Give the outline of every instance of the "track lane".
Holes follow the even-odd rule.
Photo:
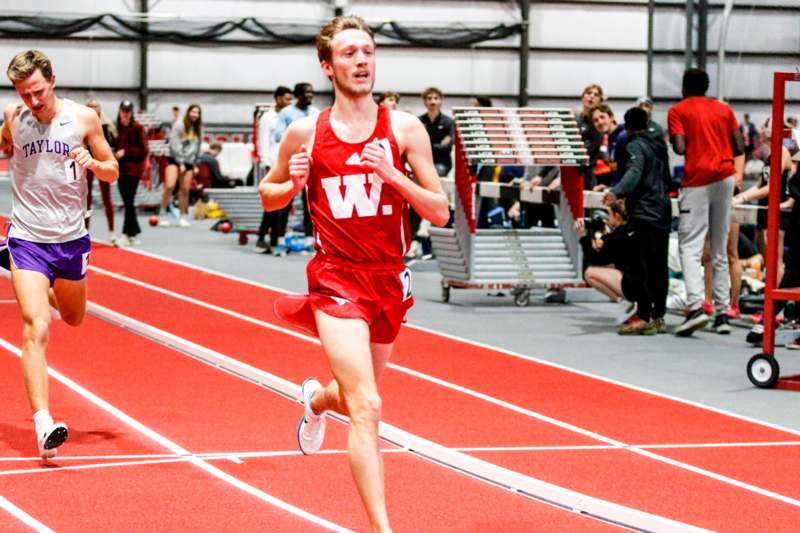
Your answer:
[[[0,494],[41,522],[56,531],[93,531],[128,530],[171,531],[194,529],[222,530],[229,527],[254,530],[269,522],[279,531],[319,530],[306,521],[273,507],[261,505],[253,498],[185,463],[91,470],[58,470],[57,467],[103,462],[94,459],[83,462],[56,459],[47,465],[38,459],[31,415],[26,400],[17,357],[0,347],[0,400],[3,406],[3,422],[0,426]],[[61,455],[163,454],[168,451],[79,396],[55,380],[50,380],[51,401],[56,418],[65,420],[70,428],[70,439],[59,451]],[[6,316],[0,317],[0,337],[9,338],[9,324],[18,325]],[[92,359],[71,349],[64,357]],[[38,469],[39,473],[7,475],[29,469]],[[24,461],[5,461],[1,458],[31,458]],[[53,349],[60,351],[57,341]]]
[[[521,397],[536,404],[536,410],[574,419],[577,414],[581,423],[592,427],[597,422],[599,402],[607,421],[609,411],[613,412],[614,425],[603,424],[600,432],[615,438],[623,437],[626,442],[649,442],[662,444],[692,442],[796,440],[796,436],[738,419],[604,382],[598,382],[613,389],[601,395],[597,393],[597,380],[585,376],[573,375],[559,369],[513,358],[501,353],[487,353],[486,349],[460,343],[458,356],[462,363],[456,369],[459,382],[496,393],[503,392],[518,404]],[[272,292],[204,273],[200,277],[212,287],[208,294],[220,292],[225,295],[223,299],[238,312],[249,313],[263,320],[270,320]],[[416,336],[404,351],[403,344],[409,337],[405,331],[399,342],[395,362],[411,364],[435,374],[445,375],[454,373],[452,358],[419,356],[428,346],[441,344],[442,337],[422,332],[424,340]],[[178,287],[169,284],[171,289],[211,301],[204,291],[195,290],[189,285],[199,286],[197,271],[183,267],[170,264],[165,278],[159,273],[156,260],[147,258],[154,266],[145,270],[152,281],[170,283],[176,280]],[[446,338],[450,350],[440,350],[446,354],[453,352],[453,341]],[[553,384],[563,382],[565,373],[568,377],[566,385],[554,389]],[[511,388],[507,385],[507,375],[515,375]],[[518,379],[520,367],[527,367],[528,371]],[[172,278],[179,269],[183,281]],[[458,371],[464,367],[470,368],[470,373]],[[513,384],[524,384],[524,390],[520,390]],[[542,392],[531,397],[531,390]],[[576,411],[576,403],[585,407]],[[227,287],[221,292],[218,283]],[[671,420],[680,420],[680,424],[670,423]],[[763,480],[763,472],[755,482]],[[795,489],[791,484],[782,488]],[[743,474],[740,469],[732,474]],[[398,423],[388,417],[387,421]]]
[[[301,413],[301,406],[251,384],[89,316],[81,329],[70,328],[58,322],[54,324],[48,361],[66,374],[77,377],[86,386],[117,406],[193,452],[218,452],[236,450],[294,450],[297,419]],[[445,531],[482,530],[477,524],[493,523],[513,525],[512,529],[523,530],[531,524],[544,524],[550,529],[610,530],[608,525],[539,503],[406,454],[389,454],[386,461],[387,480],[402,480],[389,499],[390,511],[400,530],[420,530],[419,524],[437,523]],[[215,466],[276,496],[351,528],[366,529],[364,516],[344,457],[321,455],[309,458],[293,456],[263,459],[245,459],[243,464],[215,462]],[[329,447],[344,448],[345,426],[331,422]],[[19,330],[17,320],[0,320],[0,335],[15,343],[20,339],[9,330]],[[102,486],[106,470],[82,471],[81,477],[96,478],[95,485]],[[75,357],[76,346],[95,357]],[[318,492],[317,487],[336,487],[334,491]],[[415,505],[409,506],[406,492],[413,495]],[[119,469],[128,478],[133,469]],[[161,466],[141,467],[144,472]],[[120,483],[120,490],[124,490],[124,478]],[[461,507],[467,501],[471,507]]]

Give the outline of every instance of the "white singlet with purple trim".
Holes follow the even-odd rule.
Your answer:
[[[67,156],[71,149],[83,145],[83,135],[79,128],[76,103],[62,98],[62,109],[49,124],[40,123],[27,107],[21,112],[13,136],[13,152],[10,162],[12,197],[11,229],[8,237],[43,243],[62,243],[80,238],[88,233],[85,226],[87,195],[86,170]]]

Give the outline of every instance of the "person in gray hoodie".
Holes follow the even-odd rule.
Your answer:
[[[189,227],[188,214],[189,194],[200,151],[202,139],[202,115],[200,105],[192,104],[188,108],[183,119],[174,123],[169,136],[169,150],[158,225],[162,227],[170,226],[170,222],[166,216],[166,210],[172,198],[172,194],[176,184],[179,183],[179,199],[180,217],[178,223],[179,227]]]
[[[637,303],[637,315],[644,321],[650,320],[659,333],[667,332],[664,320],[668,287],[668,267],[667,263],[669,236],[672,215],[668,187],[670,178],[666,143],[663,138],[649,134],[647,112],[636,106],[625,113],[624,119],[629,141],[627,145],[628,167],[621,179],[605,196],[604,201],[608,206],[618,198],[624,198],[631,224],[635,232],[634,246],[636,260],[640,262],[639,271],[643,277],[644,293]]]

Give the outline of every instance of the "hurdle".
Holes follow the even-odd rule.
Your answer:
[[[438,261],[442,279],[442,302],[450,302],[450,289],[511,289],[516,306],[528,306],[532,288],[558,289],[570,287],[585,287],[580,272],[581,254],[578,238],[573,229],[573,220],[583,214],[583,179],[576,168],[589,162],[573,113],[568,109],[520,108],[486,108],[464,107],[453,109],[456,126],[455,139],[455,211],[453,228],[430,228],[431,242]],[[506,166],[551,165],[560,167],[562,188],[558,194],[557,209],[559,228],[504,229],[477,229],[476,193],[488,193],[496,184],[477,181],[477,170],[481,165]],[[541,198],[542,191],[533,192]]]

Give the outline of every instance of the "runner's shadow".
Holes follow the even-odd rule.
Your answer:
[[[18,426],[0,423],[0,441],[13,450],[20,453],[21,456],[36,455],[37,451],[32,421],[27,424]]]

